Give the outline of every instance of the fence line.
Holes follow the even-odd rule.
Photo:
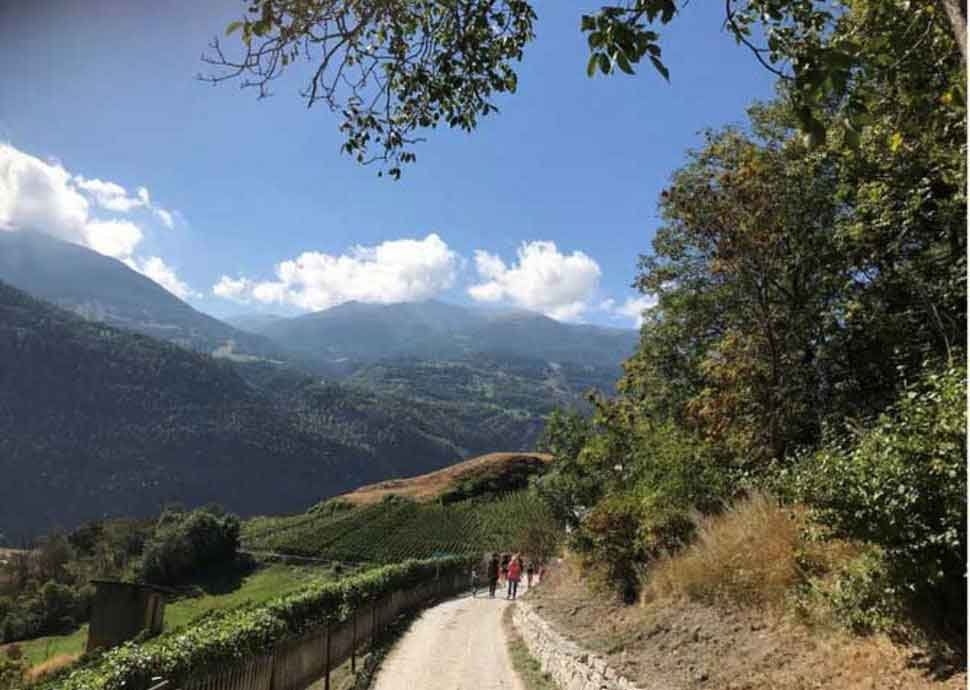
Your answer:
[[[303,690],[323,677],[326,690],[330,690],[329,673],[349,659],[356,667],[356,652],[366,644],[373,644],[375,637],[404,611],[415,607],[432,599],[459,591],[467,586],[467,578],[462,572],[433,579],[407,590],[398,590],[359,607],[345,621],[327,624],[300,637],[282,642],[265,655],[216,669],[173,686],[168,681],[152,686],[151,690],[262,690]]]

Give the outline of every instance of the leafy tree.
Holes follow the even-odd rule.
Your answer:
[[[222,510],[199,509],[191,512],[166,511],[159,519],[155,533],[146,546],[138,574],[146,581],[159,584],[176,584],[208,567],[228,563],[235,559],[239,545],[240,523],[239,518]]]
[[[812,506],[817,519],[839,537],[861,540],[882,547],[892,583],[902,593],[915,596],[940,614],[955,612],[965,627],[967,502],[966,497],[966,370],[960,365],[940,371],[930,366],[924,375],[906,388],[898,402],[881,414],[869,428],[856,433],[832,434],[818,451],[809,454],[799,468],[793,485],[796,497]]]
[[[321,100],[343,117],[340,129],[347,138],[342,149],[363,164],[377,159],[390,163],[389,175],[399,177],[400,165],[416,159],[409,146],[421,140],[415,132],[443,124],[469,131],[477,126],[479,119],[496,111],[493,94],[516,91],[517,78],[511,64],[521,58],[523,48],[533,37],[534,10],[523,0],[478,0],[469,3],[426,0],[380,3],[369,0],[262,0],[251,4],[244,20],[231,23],[225,33],[240,32],[244,51],[241,58],[227,58],[217,38],[211,43],[212,53],[203,59],[219,70],[206,78],[214,82],[242,78],[242,86],[256,88],[261,98],[267,95],[270,83],[291,63],[302,60],[314,60],[312,76],[302,94],[310,107]]]
[[[217,38],[205,60],[215,71],[202,77],[215,83],[235,79],[266,97],[270,84],[297,60],[311,63],[311,75],[302,94],[309,107],[322,100],[342,117],[343,150],[363,164],[377,160],[388,163],[390,176],[398,178],[403,164],[416,160],[411,146],[421,140],[420,131],[442,124],[471,131],[482,117],[494,112],[493,94],[516,90],[514,63],[534,36],[535,11],[525,0],[403,0],[382,4],[367,0],[260,0],[249,3],[244,19],[230,23],[225,33],[241,33],[242,57],[229,57]],[[888,76],[909,71],[912,63],[927,58],[958,62],[966,60],[966,0],[725,0],[724,27],[766,68],[786,84],[799,124],[813,146],[826,138],[825,114],[833,101],[845,101],[843,115],[855,137],[868,120],[868,105],[860,99],[847,99],[860,72],[876,66]],[[672,22],[689,3],[675,0],[626,0],[581,17],[580,28],[587,36],[590,52],[587,74],[633,73],[640,62],[647,59],[666,80],[670,78],[660,44],[662,28]],[[869,59],[873,46],[887,56],[903,49],[901,58],[872,63]]]

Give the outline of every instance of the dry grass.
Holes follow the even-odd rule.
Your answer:
[[[840,542],[816,543],[806,538],[807,521],[804,509],[780,506],[770,495],[756,493],[730,507],[720,515],[697,518],[697,540],[681,553],[655,564],[643,593],[647,598],[684,596],[707,603],[730,603],[743,605],[780,606],[795,586],[807,577],[802,565],[808,560],[828,570],[858,554],[856,547]]]
[[[490,466],[504,464],[512,460],[524,457],[537,458],[545,462],[551,461],[552,456],[539,453],[491,453],[430,473],[410,478],[390,480],[362,487],[340,497],[355,505],[368,505],[380,502],[384,497],[391,494],[411,498],[418,501],[434,499],[452,486]]]
[[[80,657],[80,654],[60,654],[32,667],[26,672],[25,677],[29,682],[36,682],[48,675],[72,664]]]
[[[833,628],[804,625],[784,611],[760,607],[715,605],[686,597],[681,586],[672,586],[671,597],[656,597],[642,605],[623,605],[614,594],[591,592],[587,568],[580,561],[568,558],[551,569],[541,586],[526,594],[527,601],[559,631],[590,651],[603,655],[614,670],[642,687],[672,690],[812,690],[966,690],[966,672],[958,667],[953,674],[921,659],[919,650],[881,635],[859,638]],[[831,553],[834,560],[845,554]]]

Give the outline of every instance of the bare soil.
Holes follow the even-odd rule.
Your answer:
[[[538,458],[548,463],[553,458],[549,455],[538,453],[492,453],[468,460],[431,473],[410,478],[390,480],[362,487],[340,497],[356,505],[368,505],[379,502],[386,496],[391,494],[411,498],[418,501],[435,499],[447,489],[459,483],[469,476],[476,474],[489,466],[505,464],[514,459],[524,457]]]
[[[954,690],[967,687],[966,672],[941,665],[927,668],[918,650],[901,646],[882,636],[857,637],[833,630],[807,627],[780,612],[749,609],[724,610],[687,600],[662,599],[643,604],[625,605],[606,592],[590,593],[576,566],[562,563],[551,567],[543,582],[527,598],[544,618],[565,635],[590,650],[603,655],[616,670],[645,689],[685,690],[699,688],[746,690],[829,688],[845,689]]]

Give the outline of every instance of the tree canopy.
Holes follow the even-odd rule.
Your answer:
[[[414,146],[431,130],[442,124],[472,131],[482,118],[496,112],[495,95],[517,90],[516,65],[534,36],[536,12],[526,0],[391,0],[246,0],[245,17],[229,24],[224,33],[241,37],[241,54],[215,38],[203,59],[213,69],[201,78],[217,83],[236,79],[265,98],[273,82],[292,66],[301,63],[309,67],[302,95],[309,108],[322,101],[341,118],[342,150],[361,163],[379,162],[394,179],[401,175],[401,165],[416,161]],[[889,79],[919,72],[920,63],[933,59],[943,68],[966,59],[966,0],[724,0],[724,27],[763,67],[778,76],[793,103],[797,123],[811,145],[819,145],[829,128],[825,112],[838,102],[847,135],[855,140],[871,120],[869,105],[853,88],[863,71],[877,71]],[[677,0],[628,0],[580,17],[580,29],[586,34],[590,51],[587,74],[633,73],[640,62],[647,61],[666,79],[672,77],[661,53],[661,30],[690,8]],[[938,96],[963,103],[966,94],[961,84]]]

